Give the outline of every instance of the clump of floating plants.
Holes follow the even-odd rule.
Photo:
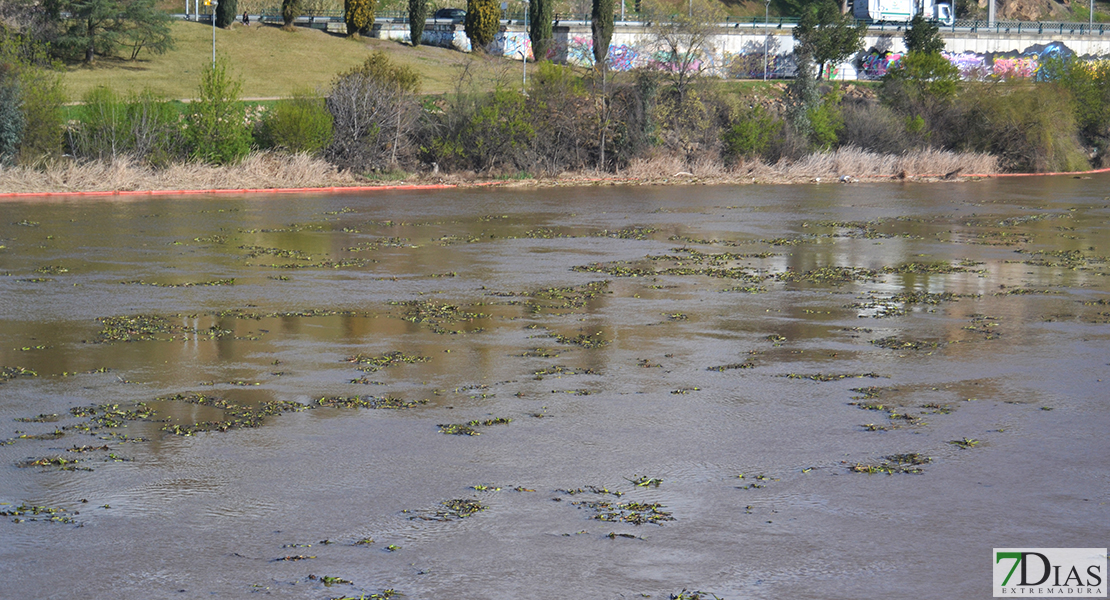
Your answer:
[[[634,478],[626,479],[634,485],[638,487],[658,487],[664,480],[660,478],[654,478],[646,476],[634,476]]]
[[[17,463],[16,467],[23,468],[37,467],[52,468],[62,471],[92,471],[91,468],[77,465],[80,461],[76,459],[71,459],[60,456],[54,456],[34,459],[30,459]]]
[[[955,440],[949,441],[947,443],[961,449],[969,449],[975,447],[979,444],[979,440],[974,439],[970,439],[965,437],[959,440]]]
[[[750,369],[755,367],[755,362],[750,362],[738,363],[733,363],[708,367],[705,369],[708,371],[722,372],[730,370],[743,369]]]
[[[428,400],[408,401],[388,396],[381,397],[369,396],[360,396],[346,397],[333,396],[317,398],[314,402],[316,406],[324,407],[345,408],[390,409],[404,409],[411,408],[428,403]]]
[[[24,503],[17,507],[0,510],[0,516],[11,517],[11,521],[15,523],[32,522],[38,521],[71,524],[75,522],[74,520],[65,509],[53,507],[31,505]]]
[[[210,287],[229,285],[234,285],[236,279],[232,278],[195,282],[171,283],[148,282],[143,280],[135,280],[121,281],[120,283],[124,285],[141,285],[168,288]]]
[[[504,417],[497,418],[482,420],[472,420],[465,424],[443,424],[437,425],[439,432],[449,435],[461,435],[476,436],[481,433],[475,428],[510,423],[513,419]]]
[[[554,287],[532,292],[528,302],[531,312],[536,313],[544,311],[574,311],[585,307],[588,301],[596,298],[608,292],[609,281],[594,281],[580,286],[566,287]]]
[[[541,380],[548,376],[553,376],[558,377],[580,375],[597,375],[597,372],[591,369],[576,368],[563,365],[556,365],[538,370],[533,373],[535,380]]]
[[[827,266],[800,272],[790,270],[777,273],[773,276],[777,281],[786,282],[804,282],[816,284],[829,284],[838,285],[858,281],[873,281],[877,279],[879,274],[875,270],[856,267]]]
[[[602,331],[591,334],[582,333],[575,336],[565,336],[556,334],[554,337],[560,343],[570,345],[576,345],[588,349],[596,349],[601,348],[610,343],[609,340],[605,340],[602,336]]]
[[[427,512],[423,514],[416,515],[409,517],[412,520],[447,521],[459,520],[473,515],[488,508],[475,499],[453,499],[447,501],[441,502],[441,507]]]
[[[894,266],[887,266],[882,268],[882,272],[888,274],[944,274],[968,272],[968,268],[960,264],[953,264],[943,261],[925,263],[919,262],[912,262],[904,263]]]
[[[918,351],[928,349],[934,349],[939,346],[939,342],[930,342],[915,340],[902,339],[895,336],[886,337],[870,341],[871,344],[881,348],[893,350],[907,350]]]
[[[289,412],[295,412],[307,409],[306,405],[291,401],[266,401],[255,407],[237,404],[223,399],[196,393],[189,393],[157,398],[161,401],[176,401],[196,404],[222,410],[224,418],[216,421],[205,421],[181,424],[169,424],[162,427],[161,431],[180,436],[190,436],[204,432],[224,432],[237,429],[256,428],[262,425],[266,417],[274,416]]]
[[[428,357],[416,355],[409,355],[399,351],[395,351],[375,356],[371,356],[360,353],[347,358],[346,362],[359,364],[359,370],[370,373],[375,372],[388,367],[400,364],[415,364],[427,362],[432,359]]]
[[[825,374],[824,373],[804,374],[791,373],[778,376],[790,379],[804,379],[819,382],[827,382],[855,378],[885,378],[887,376],[871,372],[866,373]]]
[[[885,457],[879,462],[875,464],[856,463],[848,469],[852,472],[872,474],[876,473],[897,474],[919,474],[923,472],[920,466],[931,462],[931,458],[923,456],[918,453],[908,453],[904,454],[896,454]]]
[[[684,588],[679,592],[670,594],[669,599],[672,600],[708,600],[711,598],[714,600],[723,600],[723,599],[714,594],[700,591],[688,591]]]
[[[665,522],[675,520],[671,513],[661,510],[666,507],[659,503],[638,502],[634,501],[625,503],[613,502],[602,500],[587,501],[583,500],[570,503],[580,508],[592,509],[595,513],[591,518],[602,521],[613,522],[622,522],[635,525],[652,524],[661,525]]]
[[[8,383],[12,379],[19,377],[37,377],[40,375],[29,368],[17,367],[0,367],[0,384]]]
[[[462,323],[471,323],[478,319],[488,317],[485,313],[469,312],[456,305],[430,300],[413,300],[401,302],[394,301],[389,304],[404,307],[403,319],[410,322],[427,326],[434,332],[438,334],[456,334],[463,333],[467,330],[457,328],[453,329],[449,327]],[[472,333],[480,332],[481,328],[469,330]]]
[[[373,593],[368,595],[362,594],[356,598],[357,597],[351,597],[345,596],[332,599],[330,600],[387,600],[396,596],[402,596],[402,594],[393,589],[386,589],[379,593]]]
[[[176,335],[184,333],[184,327],[172,325],[166,317],[154,315],[134,315],[130,316],[103,317],[96,320],[102,324],[102,329],[97,335],[96,341],[100,343],[144,341],[157,340],[173,340]]]
[[[155,413],[154,409],[145,403],[139,402],[132,408],[122,408],[117,404],[105,404],[74,407],[70,409],[70,414],[75,417],[83,418],[88,417],[87,421],[73,425],[65,426],[63,430],[70,430],[79,431],[96,435],[102,439],[113,438],[136,441],[142,441],[142,438],[130,438],[124,434],[103,431],[109,429],[116,429],[126,427],[127,422],[151,420]]]

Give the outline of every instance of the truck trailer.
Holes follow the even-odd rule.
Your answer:
[[[920,13],[928,20],[951,26],[953,24],[954,16],[951,5],[946,3],[937,3],[933,0],[855,0],[853,7],[853,15],[856,19],[876,23],[888,22],[901,23],[911,21],[915,15]]]

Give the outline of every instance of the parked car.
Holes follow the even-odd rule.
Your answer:
[[[437,20],[442,19],[454,21],[461,21],[465,19],[466,11],[460,8],[441,8],[434,13],[433,18]]]

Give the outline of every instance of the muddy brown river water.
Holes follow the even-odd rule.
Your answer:
[[[993,547],[1105,547],[1110,533],[1110,176],[932,184],[498,189],[304,196],[191,197],[0,203],[0,598],[285,598],[535,599],[558,598],[990,598]]]

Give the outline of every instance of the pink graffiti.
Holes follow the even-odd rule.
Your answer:
[[[882,78],[892,68],[896,66],[901,59],[903,55],[899,53],[886,52],[882,54],[872,53],[861,58],[860,66],[859,79],[865,79],[876,80]]]
[[[1024,78],[1026,79],[1034,77],[1040,65],[1036,56],[1029,57],[1017,57],[995,58],[993,66],[993,75],[1001,79]]]

